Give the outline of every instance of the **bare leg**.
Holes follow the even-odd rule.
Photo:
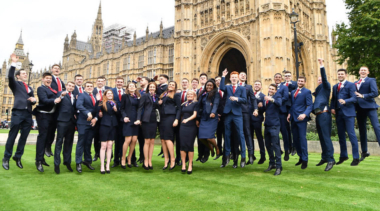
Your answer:
[[[110,164],[112,151],[113,141],[107,141],[107,157],[106,170],[109,171],[110,169]]]
[[[170,140],[165,140],[167,149],[169,151],[171,164],[170,167],[172,168],[175,164],[174,146],[172,141]]]
[[[185,170],[186,168],[186,154],[188,154],[184,151],[181,151],[182,166],[182,170]]]
[[[148,166],[149,160],[149,153],[150,139],[145,139],[144,148],[143,147],[144,155],[144,166]]]
[[[219,155],[220,154],[219,149],[218,147],[215,139],[208,139],[208,141],[212,146],[212,147],[216,149],[216,154]],[[212,150],[213,152],[213,149]]]
[[[192,171],[193,163],[194,152],[188,152],[189,159],[188,170],[188,171]]]
[[[165,161],[164,167],[166,167],[169,160],[168,153],[168,151],[165,140],[161,139],[162,147],[164,155]]]
[[[131,139],[130,148],[128,156],[128,164],[132,163],[131,162],[131,159],[133,151],[134,151],[137,140],[137,136],[132,136]]]
[[[127,152],[129,146],[132,138],[132,136],[129,136],[125,137],[125,140],[123,148],[123,158],[121,159],[125,160],[125,156]],[[131,164],[129,157],[128,158],[128,165],[132,165]],[[125,152],[124,150],[125,148]]]
[[[154,148],[154,143],[155,139],[150,139],[149,142],[149,155],[148,162],[149,166],[152,166],[152,159]]]
[[[101,166],[100,165],[101,171],[105,171],[104,168],[105,153],[107,146],[107,142],[101,142],[100,156]],[[107,163],[108,161],[110,159],[107,159]]]

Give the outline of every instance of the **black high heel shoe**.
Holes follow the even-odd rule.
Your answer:
[[[181,169],[181,172],[184,173],[186,172],[186,169]]]
[[[110,170],[106,170],[106,173],[109,174],[110,174]]]
[[[132,165],[131,164],[127,164],[128,167],[131,168],[132,168]]]
[[[167,166],[164,166],[162,170],[166,170],[168,168],[168,164]]]
[[[187,174],[192,174],[192,171],[187,171]]]
[[[153,170],[153,166],[148,166],[150,170]]]
[[[123,169],[126,169],[126,165],[121,165],[122,170]]]
[[[143,164],[143,168],[146,170],[149,170],[149,167],[145,166],[145,164]]]
[[[105,174],[105,171],[100,171],[101,174]]]
[[[169,168],[169,170],[173,170],[176,166],[175,164],[174,166]]]

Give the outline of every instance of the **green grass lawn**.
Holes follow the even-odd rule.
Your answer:
[[[4,134],[3,133],[9,134],[7,133],[9,133],[9,129],[0,129],[0,133]],[[32,130],[31,129],[30,134],[38,134],[38,130]]]
[[[220,169],[221,157],[218,161],[210,160],[204,164],[195,161],[192,175],[182,174],[179,166],[171,171],[161,169],[164,163],[163,158],[157,156],[161,146],[155,148],[153,164],[154,170],[146,171],[142,167],[122,169],[119,167],[111,170],[111,174],[101,175],[99,171],[100,161],[93,163],[96,170],[92,171],[83,166],[84,170],[82,174],[67,171],[66,167],[61,165],[61,175],[54,174],[53,158],[46,158],[47,163],[52,166],[44,167],[45,173],[39,173],[34,166],[35,145],[27,145],[22,161],[25,169],[19,169],[13,160],[10,161],[10,171],[0,169],[0,210],[7,210],[380,210],[379,200],[380,188],[379,178],[380,170],[380,157],[370,156],[356,167],[349,166],[351,160],[333,168],[330,172],[324,172],[324,167],[315,167],[321,156],[317,154],[310,154],[309,167],[304,171],[294,165],[299,159],[295,156],[283,164],[284,170],[280,176],[273,176],[274,171],[267,173],[262,172],[268,167],[268,160],[262,166],[255,163],[244,168],[233,169],[231,163],[227,168]],[[4,152],[4,146],[0,146],[0,151]],[[73,161],[72,168],[76,167]],[[336,159],[340,156],[335,154]]]

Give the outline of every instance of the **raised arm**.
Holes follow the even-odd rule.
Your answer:
[[[221,90],[227,94],[226,90],[225,81],[225,77],[228,73],[227,69],[225,69],[222,74],[221,82],[220,83],[220,88],[219,86],[220,90]]]
[[[326,71],[324,65],[324,60],[322,59],[318,59],[319,64],[320,66],[320,70],[322,81],[322,86],[326,89],[331,89],[331,86],[327,79]]]

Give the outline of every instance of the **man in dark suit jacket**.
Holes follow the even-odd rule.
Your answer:
[[[264,98],[265,96],[261,91],[262,86],[261,81],[257,80],[256,80],[254,84],[254,94],[257,102],[258,108],[258,116],[254,116],[253,114],[250,115],[251,119],[251,123],[252,139],[253,151],[254,149],[254,133],[256,133],[256,135],[259,147],[260,152],[260,156],[261,156],[259,161],[258,164],[263,164],[266,160],[265,153],[265,149],[263,137],[262,132],[262,123],[264,120],[265,102]],[[251,113],[253,113],[253,108],[251,108]]]
[[[79,74],[76,74],[74,78],[75,86],[74,90],[71,92],[77,97],[81,92],[81,94],[84,93],[83,80],[83,76]]]
[[[279,115],[282,104],[282,97],[277,91],[277,84],[271,84],[268,89],[268,96],[264,96],[265,106],[264,104],[266,115],[264,124],[265,128],[264,132],[265,140],[265,144],[268,152],[269,158],[269,167],[264,171],[267,172],[273,170],[271,169],[276,169],[274,176],[280,175],[282,170],[281,153],[279,135],[281,124]]]
[[[253,90],[251,85],[246,84],[246,81],[247,77],[245,72],[241,72],[240,74],[239,72],[239,81],[238,85],[241,86],[245,87],[247,96],[247,102],[241,105],[242,109],[243,121],[243,128],[246,144],[248,149],[249,159],[246,165],[253,164],[254,160],[254,155],[252,138],[250,128],[250,118],[251,114],[255,116],[258,116],[258,109],[255,94],[254,96]],[[251,113],[251,108],[253,109],[253,113]]]
[[[168,87],[168,83],[169,77],[167,75],[163,74],[161,74],[161,76],[160,74],[158,78],[159,82],[159,85],[157,86],[157,90],[156,92],[159,97],[162,93],[166,91]]]
[[[294,140],[294,144],[296,148],[299,157],[299,161],[295,166],[302,164],[300,169],[306,169],[308,162],[308,152],[306,135],[307,129],[307,122],[310,118],[310,113],[312,112],[313,106],[311,91],[304,87],[306,83],[306,77],[299,75],[297,84],[298,88],[292,91],[291,95],[292,105],[287,118],[289,123],[291,120],[291,127]]]
[[[289,150],[290,137],[288,132],[287,127],[289,127],[289,123],[287,121],[288,112],[287,103],[289,99],[289,91],[287,86],[281,84],[282,79],[282,75],[280,73],[276,73],[274,77],[274,80],[277,86],[278,86],[277,91],[282,97],[282,105],[280,109],[280,118],[281,126],[280,130],[282,135],[284,148],[285,153],[284,158],[285,162],[289,160],[289,156],[290,148]]]
[[[359,81],[356,81],[355,83],[357,90],[355,93],[358,101],[356,106],[357,114],[357,120],[359,128],[361,148],[362,150],[360,161],[362,161],[370,155],[367,148],[367,118],[369,117],[378,142],[380,143],[380,127],[377,112],[378,106],[375,101],[375,99],[378,95],[378,90],[375,78],[368,77],[369,73],[368,67],[361,67],[359,71],[360,77]]]
[[[82,171],[82,163],[87,166],[91,170],[95,170],[91,165],[92,161],[91,154],[91,144],[94,134],[95,127],[97,120],[98,120],[96,116],[98,111],[97,106],[100,99],[99,94],[96,99],[93,94],[93,82],[85,82],[85,93],[79,95],[76,103],[76,107],[80,112],[77,118],[78,136],[78,140],[76,148],[76,168],[79,173],[83,172]],[[83,153],[84,155],[84,161],[82,162]]]
[[[223,155],[223,148],[222,144],[223,142],[223,138],[225,138],[224,121],[225,116],[223,113],[225,105],[226,99],[226,95],[224,95],[224,92],[220,90],[220,82],[222,77],[221,76],[217,76],[215,79],[215,82],[218,88],[218,92],[220,96],[219,106],[218,107],[217,111],[219,119],[217,130],[217,143],[220,153],[220,154],[215,157],[214,160],[216,160],[221,156]]]
[[[52,124],[56,121],[54,118],[54,114],[57,109],[56,104],[60,103],[61,101],[60,95],[58,95],[58,92],[50,87],[52,80],[52,76],[49,72],[45,72],[42,77],[43,85],[37,89],[37,94],[39,99],[39,103],[34,110],[33,114],[35,115],[37,120],[39,133],[37,138],[36,153],[36,166],[38,171],[44,172],[42,165],[49,166],[45,161],[44,157],[44,153],[46,148],[46,142],[48,142],[52,132],[54,132],[53,128],[55,124]]]
[[[220,83],[220,90],[224,91],[227,96],[227,98],[223,114],[226,114],[225,121],[225,151],[221,167],[225,167],[229,162],[229,157],[231,150],[231,142],[230,142],[232,130],[231,129],[231,122],[235,125],[236,130],[238,131],[237,135],[239,136],[241,151],[241,161],[240,165],[242,168],[245,167],[246,155],[245,142],[243,128],[242,105],[247,102],[247,97],[246,90],[243,86],[238,86],[238,79],[239,73],[235,71],[231,72],[230,76],[230,80],[232,85],[225,85],[225,77],[228,73],[227,68],[223,72],[222,79]]]
[[[76,97],[73,93],[75,86],[75,82],[68,82],[66,91],[60,92],[58,93],[59,97],[62,93],[64,96],[57,108],[58,112],[57,125],[57,136],[55,148],[54,157],[55,172],[58,174],[60,173],[61,153],[63,143],[64,141],[63,156],[64,160],[63,164],[67,167],[68,170],[72,172],[71,163],[71,156],[74,137],[76,121],[76,117],[77,113],[75,106],[76,101]]]
[[[331,86],[327,79],[326,72],[324,67],[324,63],[323,59],[318,59],[320,67],[321,75],[318,79],[318,86],[313,94],[315,99],[313,106],[313,112],[316,116],[316,125],[319,137],[322,150],[322,157],[321,161],[316,166],[320,166],[327,162],[325,172],[331,170],[335,164],[335,160],[333,156],[334,154],[334,150],[331,138],[332,120],[329,106],[329,102],[331,90]]]
[[[14,98],[14,102],[12,112],[10,129],[4,152],[4,157],[2,161],[2,165],[5,170],[9,170],[9,159],[11,158],[14,144],[18,133],[20,130],[21,135],[19,139],[16,152],[13,157],[13,160],[15,160],[18,167],[22,169],[23,167],[21,162],[21,158],[23,154],[26,141],[30,131],[33,122],[32,119],[32,105],[36,104],[36,99],[34,98],[33,89],[25,83],[28,79],[28,76],[25,70],[21,69],[16,72],[16,76],[17,80],[15,78],[16,62],[17,64],[19,58],[14,54],[12,54],[11,57],[12,64],[9,70],[8,85],[12,91]]]
[[[338,131],[339,142],[341,151],[339,161],[337,164],[338,165],[349,159],[348,158],[346,143],[346,131],[348,135],[352,146],[352,150],[353,160],[350,166],[356,166],[360,163],[359,158],[358,141],[355,132],[354,127],[356,114],[355,111],[355,103],[357,103],[357,98],[355,94],[356,89],[355,84],[346,80],[347,75],[347,71],[344,69],[338,69],[338,77],[339,83],[333,86],[333,93],[330,105],[332,114],[336,115],[336,123]]]
[[[280,84],[284,85],[288,87],[289,94],[289,98],[287,102],[286,101],[286,105],[288,112],[288,114],[291,106],[291,92],[296,89],[297,89],[298,86],[296,81],[291,80],[292,78],[292,73],[289,71],[284,71],[284,75],[285,81]],[[288,131],[289,142],[289,146],[290,152],[288,152],[292,154],[293,157],[296,153],[296,149],[293,144],[292,136],[291,135],[290,124],[288,123],[286,123],[287,133]]]

